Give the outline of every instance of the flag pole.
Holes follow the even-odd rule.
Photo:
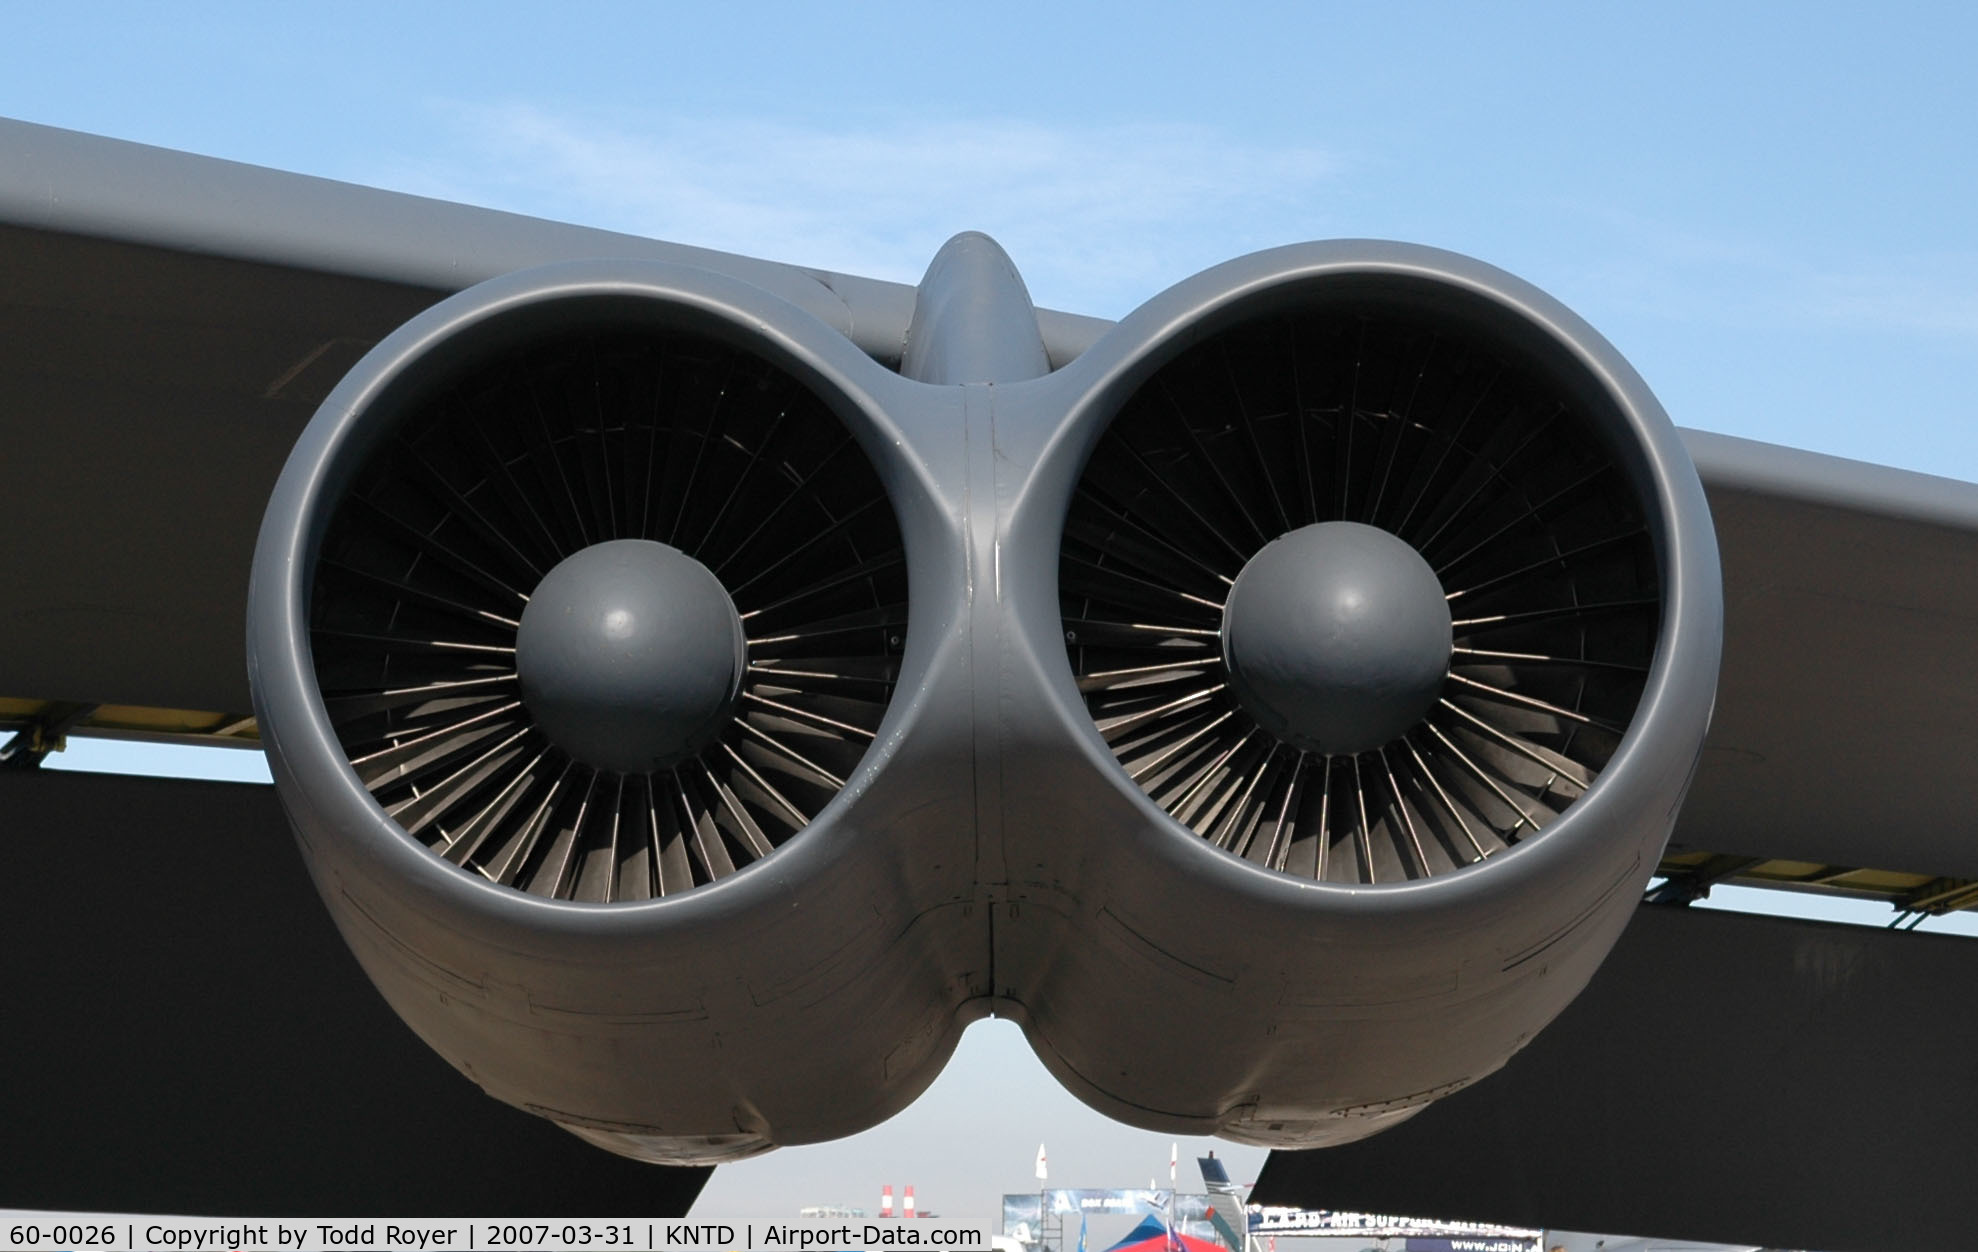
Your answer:
[[[1048,1204],[1047,1188],[1042,1185],[1048,1178],[1047,1157],[1044,1143],[1040,1142],[1036,1155],[1034,1170],[1036,1179],[1040,1182],[1039,1193],[1039,1216],[1037,1236],[1037,1246],[1042,1249],[1050,1215]],[[1059,1252],[1063,1252],[1062,1241],[1062,1227],[1060,1227],[1060,1237]]]

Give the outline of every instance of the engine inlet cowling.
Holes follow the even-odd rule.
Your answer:
[[[922,921],[930,944],[900,942],[907,923],[966,890],[956,860],[922,852],[960,824],[948,803],[885,782],[881,727],[920,716],[893,699],[905,673],[917,708],[941,697],[909,628],[910,548],[935,572],[951,565],[938,524],[905,539],[901,510],[930,514],[911,455],[868,389],[893,377],[808,315],[744,284],[675,266],[593,263],[508,275],[443,302],[378,345],[324,404],[292,455],[262,530],[249,620],[256,705],[280,791],[322,892],[352,948],[394,1008],[442,1055],[493,1093],[619,1152],[687,1164],[850,1133],[892,1114],[933,1077],[960,1028],[967,945],[947,915]],[[936,732],[914,742],[938,758],[946,741]]]
[[[1006,495],[1015,500],[1004,549],[1012,660],[1035,680],[1014,684],[1002,724],[1032,726],[1003,767],[1012,897],[1027,907],[998,931],[998,970],[1046,1063],[1081,1097],[1125,1122],[1284,1146],[1319,1146],[1369,1135],[1497,1068],[1577,994],[1621,930],[1666,841],[1707,727],[1723,630],[1714,536],[1695,469],[1649,390],[1598,333],[1539,291],[1475,260],[1408,245],[1343,240],[1257,253],[1193,277],[1139,309],[1056,377],[1077,398]]]

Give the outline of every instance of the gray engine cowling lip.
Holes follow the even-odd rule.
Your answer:
[[[1695,467],[1668,416],[1638,373],[1603,336],[1553,297],[1503,270],[1458,253],[1382,240],[1335,240],[1280,247],[1240,257],[1185,279],[1142,305],[1047,383],[1070,398],[1066,418],[1049,437],[1011,513],[1011,547],[1019,554],[1043,553],[1033,569],[1020,555],[1009,605],[1025,649],[1047,676],[1051,705],[1066,735],[1129,806],[1178,869],[1258,902],[1298,910],[1394,917],[1427,905],[1483,904],[1525,874],[1569,870],[1584,859],[1575,849],[1611,823],[1639,823],[1644,805],[1661,805],[1663,832],[1672,824],[1708,726],[1722,650],[1723,598],[1715,532]],[[1482,315],[1488,334],[1552,368],[1565,367],[1615,428],[1605,434],[1649,510],[1664,599],[1655,654],[1637,711],[1620,747],[1591,788],[1538,837],[1502,855],[1433,878],[1373,886],[1304,881],[1270,871],[1212,847],[1161,810],[1121,769],[1090,719],[1065,655],[1056,587],[1058,548],[1074,486],[1104,431],[1138,386],[1194,343],[1254,317],[1327,299],[1354,299],[1383,288],[1401,304]],[[1644,882],[1655,864],[1650,854],[1636,872]]]
[[[278,786],[292,815],[335,813],[340,865],[400,894],[427,900],[462,922],[477,916],[500,932],[523,917],[535,934],[624,938],[634,931],[663,931],[749,906],[747,883],[768,875],[803,881],[806,857],[833,857],[841,821],[923,711],[926,674],[951,625],[920,609],[925,597],[912,594],[902,675],[875,742],[838,796],[802,831],[764,860],[688,893],[646,901],[599,904],[552,900],[475,879],[433,855],[403,832],[371,797],[345,759],[315,684],[309,622],[311,578],[336,499],[393,422],[376,418],[377,409],[407,405],[444,372],[535,331],[568,329],[609,311],[647,320],[657,328],[697,332],[756,354],[812,389],[852,433],[886,485],[907,546],[909,587],[915,591],[946,561],[937,488],[874,392],[898,381],[842,336],[792,304],[735,279],[690,267],[650,261],[600,260],[554,264],[490,279],[434,305],[379,342],[331,392],[299,438],[273,491],[257,542],[248,595],[247,662],[256,711]]]

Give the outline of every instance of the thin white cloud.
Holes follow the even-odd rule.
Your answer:
[[[823,268],[912,282],[943,240],[961,229],[985,229],[1011,251],[1040,302],[1116,317],[1163,285],[1239,251],[1324,234],[1320,195],[1337,163],[1315,147],[1267,147],[1193,125],[1049,126],[1032,122],[908,120],[828,127],[736,118],[599,119],[515,105],[451,109],[458,145],[441,157],[383,172],[386,180],[407,189]]]
[[[1948,256],[1897,258],[1873,269],[1814,273],[1805,281],[1807,308],[1815,315],[1846,323],[1953,337],[1978,346],[1978,254],[1957,254]]]

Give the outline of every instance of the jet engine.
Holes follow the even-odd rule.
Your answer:
[[[1578,993],[1624,926],[1671,830],[1707,730],[1721,646],[1721,589],[1713,530],[1696,472],[1651,392],[1609,344],[1553,299],[1492,267],[1428,248],[1350,240],[1263,252],[1211,270],[1164,292],[1057,375],[1062,417],[1038,425],[1005,526],[1006,669],[1018,675],[1003,722],[1010,905],[996,966],[1041,1056],[1073,1091],[1120,1120],[1277,1146],[1319,1146],[1366,1136],[1497,1069]]]
[[[435,1050],[492,1094],[621,1153],[693,1164],[858,1131],[902,1108],[939,1072],[988,958],[971,925],[974,867],[949,849],[971,820],[968,794],[944,787],[914,728],[953,703],[940,660],[962,642],[942,606],[960,601],[952,511],[908,448],[905,427],[867,386],[900,381],[795,307],[719,275],[656,264],[573,264],[494,279],[433,307],[377,346],[325,402],[284,469],[263,526],[250,596],[250,671],[276,781],[317,885],[353,951],[392,1006]]]
[[[1649,389],[1603,339],[1546,295],[1486,265],[1430,249],[1355,240],[1262,252],[1203,273],[1156,298],[1056,370],[1016,271],[989,240],[962,236],[929,269],[896,373],[802,310],[740,281],[685,267],[599,260],[507,275],[437,305],[379,345],[321,406],[276,487],[257,550],[248,630],[257,715],[306,861],[353,952],[408,1025],[488,1092],[616,1151],[661,1162],[707,1162],[863,1130],[905,1105],[933,1078],[966,1022],[992,1012],[1017,1018],[1049,1067],[1081,1098],[1127,1123],[1307,1147],[1365,1136],[1498,1068],[1580,990],[1625,923],[1671,828],[1708,724],[1722,630],[1714,536],[1697,476]]]

